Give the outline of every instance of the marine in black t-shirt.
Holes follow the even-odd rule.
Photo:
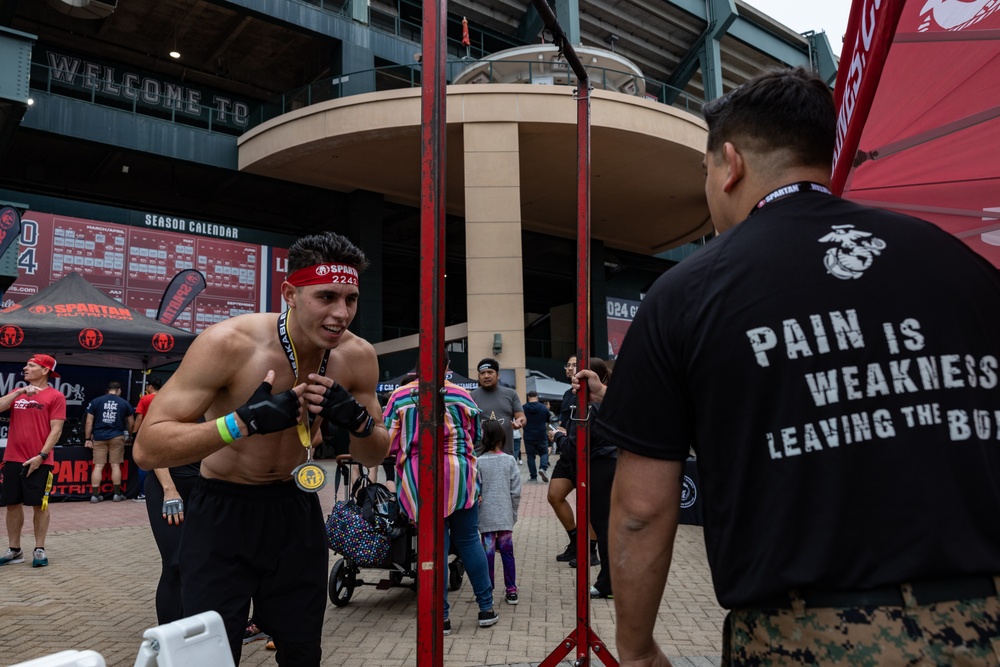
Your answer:
[[[864,207],[809,189],[771,202],[660,278],[645,298],[625,341],[598,422],[606,437],[624,449],[651,458],[683,460],[693,443],[702,479],[707,549],[719,602],[727,608],[743,607],[801,586],[859,590],[940,576],[1000,573],[1000,387],[1000,273],[953,236],[924,221]]]

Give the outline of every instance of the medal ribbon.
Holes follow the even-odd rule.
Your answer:
[[[825,186],[815,182],[807,181],[803,181],[780,187],[773,191],[760,200],[747,216],[749,217],[768,204],[785,198],[793,194],[804,191],[812,191],[821,192],[828,195],[832,195],[831,190]]]
[[[298,370],[297,355],[293,341],[287,327],[287,319],[288,311],[284,310],[279,316],[277,322],[278,337],[288,359],[296,382],[298,382]],[[297,424],[297,429],[301,443],[307,449],[311,447],[311,440],[310,436],[312,417],[306,406],[306,418],[305,422]],[[325,375],[330,353],[327,348],[317,371],[317,375]]]

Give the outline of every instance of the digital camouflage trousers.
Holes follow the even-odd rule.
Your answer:
[[[760,609],[734,610],[727,615],[724,628],[723,665],[735,667],[777,667],[807,665],[830,665],[858,667],[894,666],[935,667],[997,667],[1000,663],[1000,601],[997,596],[971,600],[956,601],[909,607],[876,607],[805,609],[800,614],[792,610]]]

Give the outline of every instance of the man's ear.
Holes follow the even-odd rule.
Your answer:
[[[728,195],[745,174],[745,165],[743,156],[731,142],[725,142],[723,146],[723,157],[727,170],[727,177],[723,185],[723,189]]]
[[[295,307],[295,299],[297,295],[297,288],[288,282],[286,281],[281,284],[281,293],[284,300],[290,309],[291,308]]]

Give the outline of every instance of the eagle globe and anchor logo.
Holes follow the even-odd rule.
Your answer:
[[[833,225],[831,232],[817,240],[821,243],[833,243],[839,246],[827,250],[823,262],[829,274],[841,280],[859,279],[888,245],[885,242],[868,232],[854,229],[854,225]]]

